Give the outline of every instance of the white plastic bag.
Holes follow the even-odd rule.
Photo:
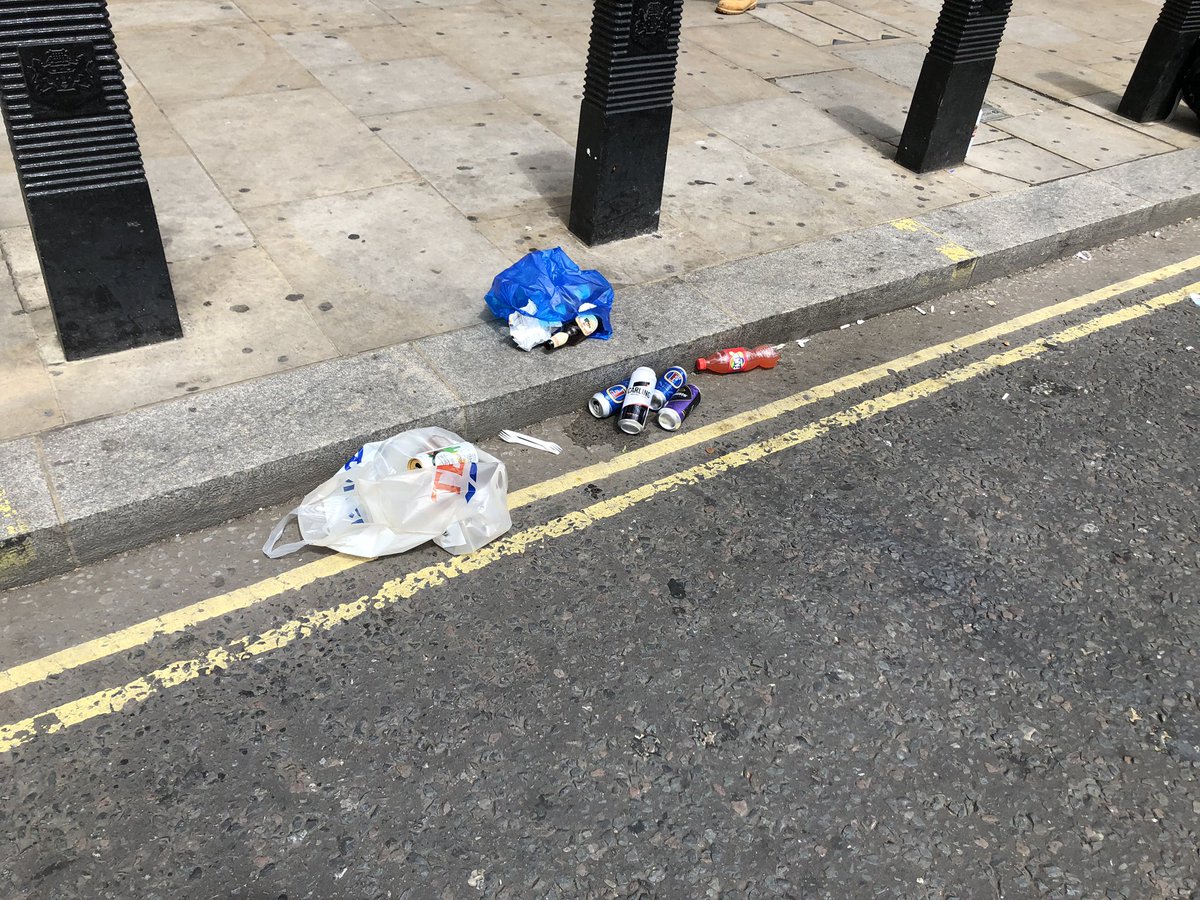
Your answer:
[[[404,432],[381,442],[367,444],[336,474],[313,491],[274,527],[262,552],[275,559],[310,545],[324,546],[348,554],[369,558],[403,552],[431,540],[455,555],[472,552],[512,528],[507,505],[507,477],[504,463],[450,432],[439,428],[424,428]],[[303,540],[276,547],[291,518],[295,517]]]

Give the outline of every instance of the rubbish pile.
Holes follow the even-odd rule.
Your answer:
[[[657,425],[667,431],[678,431],[700,403],[701,393],[697,386],[689,382],[687,372],[680,366],[671,366],[659,377],[650,367],[642,366],[634,370],[630,377],[595,394],[588,401],[588,410],[595,418],[604,419],[616,415],[618,428],[627,434],[636,435],[643,431],[651,413],[656,413]],[[748,371],[758,368],[774,368],[780,360],[780,346],[763,345],[752,349],[730,348],[696,360],[695,371],[717,374],[729,374]]]
[[[574,346],[589,338],[607,340],[612,334],[610,316],[614,298],[613,288],[604,276],[593,270],[583,270],[560,248],[533,251],[496,276],[485,300],[492,313],[508,324],[513,341],[525,352],[542,345],[548,353],[565,346]]]

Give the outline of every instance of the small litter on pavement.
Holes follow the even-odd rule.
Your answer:
[[[1093,259],[1093,255],[1090,251],[1082,250],[1075,254],[1075,258],[1079,259],[1083,261],[1090,261]]]
[[[1193,293],[1189,294],[1188,298],[1195,306],[1200,307],[1200,293]]]
[[[919,306],[915,306],[914,308],[920,315],[924,316],[928,314],[926,310]]]
[[[509,530],[512,524],[507,502],[507,475],[504,463],[443,428],[423,428],[403,432],[384,441],[365,444],[338,472],[311,492],[275,526],[262,550],[270,558],[279,558],[307,546],[321,546],[359,557],[371,558],[404,552],[431,540],[453,554],[472,553]],[[280,546],[279,539],[292,519],[296,520],[302,540]]]
[[[577,344],[588,338],[607,340],[612,334],[610,318],[614,297],[613,287],[602,274],[593,270],[582,270],[560,247],[547,250],[535,250],[496,276],[485,300],[492,314],[508,324],[513,341],[526,352],[536,346],[550,345],[550,349]]]
[[[803,338],[795,341],[797,345],[802,348],[806,347],[811,340],[811,338]]]
[[[562,447],[555,443],[539,439],[522,433],[509,430],[502,430],[498,435],[500,439],[508,443],[521,445],[557,455],[562,453]]]

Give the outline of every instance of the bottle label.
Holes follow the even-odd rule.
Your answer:
[[[731,371],[735,372],[741,370],[745,367],[747,360],[747,354],[743,351],[736,351],[730,354],[729,363]]]

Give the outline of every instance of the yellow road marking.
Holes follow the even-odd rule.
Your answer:
[[[837,379],[706,426],[691,429],[610,459],[513,492],[509,497],[510,511],[613,476],[675,452],[711,441],[889,376],[1010,334],[1200,267],[1200,254],[1181,261],[1032,312],[958,338],[932,346]],[[283,574],[196,603],[103,636],[0,671],[0,695],[142,645],[158,635],[177,633],[360,566],[369,560],[341,555],[324,557]]]
[[[939,252],[953,262],[961,263],[977,259],[979,255],[964,246],[953,241],[947,240],[939,233],[927,225],[910,218],[902,218],[889,223],[898,230],[906,232],[924,231],[946,242],[937,248]]]
[[[0,752],[14,750],[42,734],[52,734],[118,711],[130,703],[141,702],[156,693],[190,682],[236,663],[277,650],[316,633],[325,632],[365,614],[370,608],[381,609],[451,580],[485,568],[502,559],[521,554],[534,545],[575,534],[668,491],[716,478],[721,474],[809,442],[837,428],[845,428],[983,375],[1043,354],[1052,346],[1061,346],[1148,315],[1180,302],[1199,287],[1198,283],[1098,317],[1006,351],[860,403],[803,426],[658,479],[616,497],[602,501],[495,542],[474,553],[441,562],[386,582],[375,594],[301,617],[255,635],[249,635],[195,658],[177,661],[118,687],[99,691],[54,707],[37,715],[0,727]]]
[[[0,488],[0,572],[5,572],[21,568],[33,562],[36,557],[36,553],[30,542],[20,539],[29,534],[29,529],[2,488]]]

